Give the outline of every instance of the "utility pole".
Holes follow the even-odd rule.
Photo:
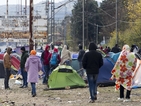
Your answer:
[[[22,0],[21,1],[21,16],[22,14]]]
[[[84,16],[85,15],[84,12],[85,12],[84,9],[84,4],[85,0],[83,0],[82,4],[83,12],[82,10],[82,15],[83,19],[82,20],[83,25],[82,28],[83,26],[82,32],[83,36],[82,41],[83,39],[83,50],[85,48],[84,45],[85,45],[84,40],[85,42],[84,35],[84,28],[85,30],[84,25],[84,21],[85,23]]]
[[[7,6],[6,15],[6,19],[8,15],[8,0],[7,1]]]
[[[54,0],[51,0],[51,41],[53,44],[54,40],[54,36],[55,22],[55,11],[54,13],[55,7]]]
[[[29,43],[29,51],[33,50],[34,43],[33,40],[33,0],[30,0],[30,21],[29,30],[30,34]]]
[[[49,37],[49,20],[50,22],[49,13],[49,0],[46,0],[46,9],[47,21],[47,40]]]
[[[118,4],[117,0],[116,1],[116,44],[118,44]]]

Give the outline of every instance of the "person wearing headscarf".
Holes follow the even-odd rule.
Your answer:
[[[36,57],[36,51],[35,50],[31,50],[30,55],[25,64],[25,68],[28,74],[27,81],[27,82],[31,83],[32,91],[31,93],[33,98],[34,97],[36,96],[36,83],[37,83],[39,79],[38,72],[41,70],[42,66],[40,59],[37,55]]]
[[[62,65],[63,64],[70,65],[71,58],[71,54],[69,50],[67,49],[67,45],[64,45],[64,46],[61,53],[61,60],[60,64]]]
[[[11,60],[10,55],[12,51],[12,48],[8,47],[6,50],[6,51],[3,57],[3,62],[5,70],[4,84],[5,89],[10,89],[9,84],[9,80],[11,73]]]
[[[96,102],[94,101],[97,100],[97,82],[96,84],[98,76],[100,67],[103,65],[103,60],[102,55],[98,52],[96,51],[97,47],[95,43],[91,42],[89,45],[89,51],[85,53],[82,59],[82,65],[85,70],[86,68],[87,80],[88,78],[89,89],[91,100],[88,102],[92,103]]]
[[[132,79],[133,75],[136,65],[136,58],[133,52],[130,52],[130,48],[129,45],[124,45],[122,49],[121,53],[114,67],[111,72],[112,74],[112,75],[111,79],[115,79],[116,80],[115,83],[116,84],[115,87],[116,90],[120,89],[120,98],[118,98],[118,100],[123,101],[130,101],[130,95],[132,87]],[[127,90],[125,100],[124,99],[124,89],[126,89]]]
[[[25,63],[28,57],[29,57],[28,53],[25,49],[25,47],[21,47],[21,54],[22,52],[20,64],[21,74],[23,79],[23,83],[21,87],[19,88],[24,88],[28,87],[27,78],[27,72],[25,70]]]
[[[47,84],[48,86],[48,81],[50,70],[49,58],[50,54],[49,49],[50,51],[50,46],[48,45],[46,45],[45,49],[42,53],[41,56],[41,60],[43,64],[44,69],[44,73],[45,75],[43,79],[43,84]]]

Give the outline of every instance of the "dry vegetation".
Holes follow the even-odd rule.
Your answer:
[[[98,87],[98,92],[99,92],[98,96],[98,100],[94,103],[88,103],[89,99],[89,94],[88,87],[84,88],[79,88],[71,89],[65,90],[67,89],[59,90],[52,90],[44,91],[45,85],[42,85],[41,80],[40,81],[37,85],[37,95],[36,97],[32,97],[31,94],[31,89],[30,84],[28,88],[19,88],[20,85],[18,85],[14,83],[15,81],[14,79],[10,80],[10,85],[12,89],[10,90],[4,90],[3,87],[3,79],[0,79],[1,86],[0,91],[0,106],[94,106],[92,105],[99,106],[122,106],[120,105],[129,106],[141,106],[140,99],[141,101],[141,89],[133,89],[132,92],[131,97],[132,101],[130,102],[121,102],[117,101],[117,99],[119,95],[119,91],[115,92],[113,86],[109,87]]]

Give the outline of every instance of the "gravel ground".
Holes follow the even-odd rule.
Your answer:
[[[115,93],[114,86],[106,87],[98,87],[98,100],[93,103],[88,103],[89,99],[89,94],[88,87],[84,88],[67,89],[59,90],[50,90],[46,91],[42,90],[47,86],[41,84],[42,81],[40,80],[36,87],[37,87],[37,95],[36,97],[32,97],[31,94],[31,89],[30,84],[28,88],[19,88],[20,86],[19,84],[15,84],[15,79],[11,79],[10,82],[10,84],[11,90],[5,90],[3,86],[3,79],[0,79],[0,102],[0,106],[94,106],[92,105],[99,106],[122,106],[120,105],[129,106],[141,106],[141,89],[133,89],[131,95],[131,101],[129,102],[117,101],[117,99],[119,96],[119,91],[116,91]]]

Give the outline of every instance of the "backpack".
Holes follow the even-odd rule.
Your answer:
[[[58,61],[57,56],[58,58],[58,54],[56,53],[52,53],[51,59],[50,60],[50,64],[53,65],[57,65]]]

